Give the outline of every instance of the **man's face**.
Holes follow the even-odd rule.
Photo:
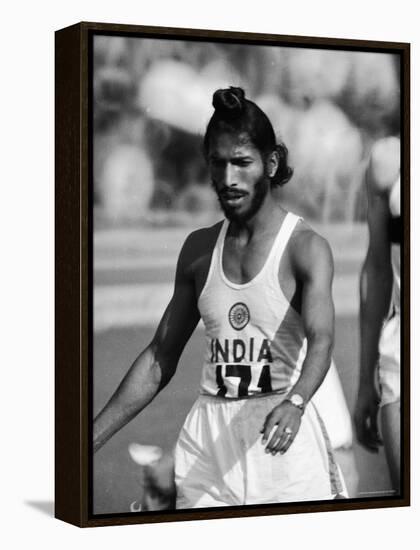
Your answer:
[[[208,157],[211,179],[222,209],[226,217],[231,221],[244,222],[250,219],[260,208],[268,192],[270,185],[270,181],[265,172],[264,162],[260,152],[251,142],[246,134],[220,133],[211,137],[209,146]]]

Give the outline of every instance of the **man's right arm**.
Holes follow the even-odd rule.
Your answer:
[[[94,452],[100,448],[120,429],[136,416],[143,408],[147,406],[172,377],[175,372],[180,356],[200,317],[198,310],[193,276],[190,269],[193,252],[187,238],[179,257],[176,274],[174,294],[163,316],[152,342],[147,347],[136,359],[106,405],[94,420]]]

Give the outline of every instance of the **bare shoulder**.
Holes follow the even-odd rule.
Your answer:
[[[213,250],[223,222],[219,222],[211,226],[202,228],[195,230],[188,235],[183,245],[179,256],[178,265],[181,268],[190,270],[194,264],[204,256],[208,256]]]
[[[370,156],[369,169],[370,178],[368,178],[368,183],[372,191],[379,193],[388,191],[394,183],[398,176],[400,169],[400,139],[397,137],[388,137],[379,140],[373,145]]]
[[[333,267],[333,258],[331,248],[327,240],[319,234],[304,221],[301,221],[296,228],[292,236],[290,243],[290,252],[292,261],[295,267],[303,274],[309,274],[322,269],[326,274],[332,273]]]
[[[195,230],[188,235],[183,245],[182,252],[189,256],[194,256],[199,253],[204,249],[206,249],[209,247],[213,248],[218,236],[223,222],[219,222],[211,226],[202,228]]]

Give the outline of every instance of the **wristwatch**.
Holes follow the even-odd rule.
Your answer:
[[[303,413],[305,406],[304,400],[302,396],[297,393],[295,393],[285,399],[288,401],[294,406],[300,409],[302,413]]]

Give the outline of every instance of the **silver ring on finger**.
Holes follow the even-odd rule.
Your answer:
[[[283,431],[289,438],[293,432],[293,430],[289,427],[285,427]]]

